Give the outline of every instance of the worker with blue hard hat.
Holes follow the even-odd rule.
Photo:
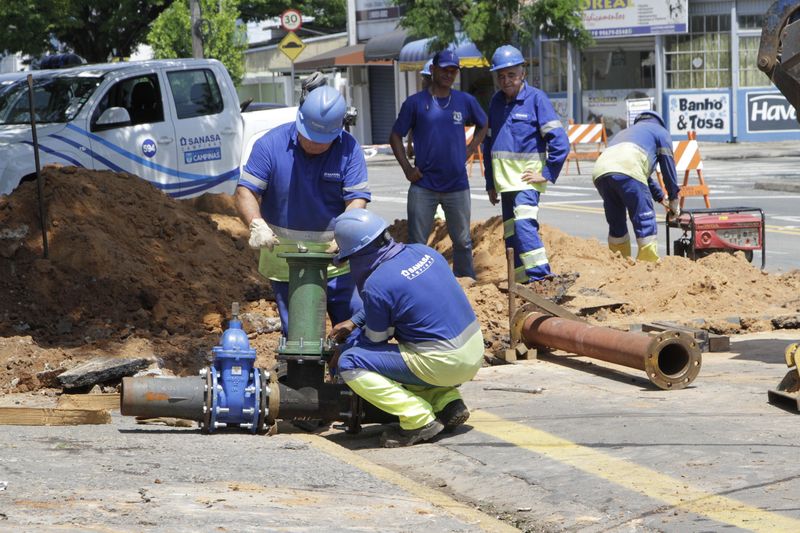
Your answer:
[[[358,337],[341,346],[341,355],[330,364],[351,389],[362,398],[385,412],[399,417],[400,430],[387,430],[382,437],[382,444],[387,447],[407,446],[430,439],[444,430],[453,430],[468,419],[469,412],[456,387],[473,378],[482,364],[484,347],[480,324],[469,302],[442,255],[424,244],[404,244],[394,241],[388,232],[386,221],[365,209],[352,209],[337,217],[334,231],[339,250],[335,262],[348,261],[363,302],[363,309],[349,320],[335,326],[330,336],[340,342],[360,326]],[[442,312],[442,302],[446,302],[448,312]]]
[[[574,277],[559,277],[552,274],[544,244],[539,233],[539,202],[549,183],[555,183],[568,154],[569,141],[560,119],[545,93],[525,82],[524,58],[518,49],[510,45],[498,47],[492,57],[491,71],[495,73],[500,90],[495,93],[490,103],[489,114],[490,129],[484,145],[484,156],[488,162],[486,166],[486,188],[490,202],[494,204],[501,203],[506,246],[514,249],[515,279],[520,283],[540,283],[556,281],[565,284],[574,282]]]
[[[457,277],[475,279],[470,230],[471,202],[470,189],[465,162],[478,148],[487,131],[487,121],[485,113],[472,95],[451,88],[459,74],[460,60],[455,51],[447,49],[436,53],[431,62],[431,85],[406,99],[393,126],[389,141],[395,156],[410,184],[407,198],[408,238],[410,243],[426,243],[431,232],[437,208],[441,206],[445,216],[449,235],[453,243],[453,271]],[[413,166],[404,150],[402,138],[412,130],[416,157]],[[472,141],[467,146],[465,128],[469,124],[475,124],[476,131]]]
[[[592,176],[595,186],[602,197],[605,214],[609,226],[608,247],[628,258],[631,254],[631,243],[627,223],[627,214],[631,220],[638,246],[637,260],[655,261],[659,259],[657,248],[657,222],[653,201],[662,203],[673,218],[680,215],[679,196],[680,189],[677,182],[677,175],[672,148],[672,140],[662,117],[656,111],[644,111],[636,117],[633,125],[617,133],[609,140],[608,145],[595,163]],[[662,188],[651,177],[657,163],[660,167],[669,200],[665,200]]]
[[[309,92],[299,109],[295,121],[274,128],[257,140],[239,178],[235,199],[240,216],[250,230],[249,246],[260,249],[259,272],[270,280],[281,319],[284,337],[288,330],[288,266],[285,259],[278,257],[279,253],[297,251],[300,245],[312,252],[334,251],[333,230],[335,218],[349,209],[365,207],[370,198],[365,160],[361,146],[342,126],[347,104],[339,92],[330,86],[324,85]],[[362,306],[347,265],[328,268],[328,312],[333,324],[345,320]]]

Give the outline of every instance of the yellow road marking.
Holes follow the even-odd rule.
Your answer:
[[[545,203],[540,204],[541,208],[574,212],[580,212],[598,214],[604,214],[604,210],[601,208],[570,204],[558,204],[556,205]],[[800,228],[794,228],[782,226],[771,225],[767,224],[765,227],[768,233],[774,233],[797,236],[800,236]],[[658,222],[663,225],[663,219]]]
[[[774,532],[779,531],[800,531],[800,521],[757,508],[740,501],[710,493],[656,471],[577,444],[540,430],[507,420],[484,411],[474,411],[468,423],[476,430],[524,449],[547,457],[674,507],[724,523],[754,531]]]
[[[518,532],[519,530],[478,510],[461,503],[440,492],[418,483],[394,471],[371,462],[359,455],[320,436],[309,434],[293,434],[291,438],[298,438],[319,449],[325,453],[341,460],[348,464],[388,482],[398,486],[413,495],[435,506],[444,510],[455,517],[471,525],[475,525],[488,532],[507,533]]]

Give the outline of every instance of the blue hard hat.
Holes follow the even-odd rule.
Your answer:
[[[311,141],[319,143],[328,143],[333,141],[341,132],[343,128],[343,120],[347,107],[344,99],[337,90],[329,86],[322,86],[310,92],[297,112],[296,125],[298,132]]]
[[[653,119],[658,121],[662,127],[667,128],[664,121],[660,114],[654,111],[647,110],[640,113],[634,120],[634,124],[638,123],[641,120],[649,119]]]
[[[431,76],[431,71],[430,69],[434,60],[430,59],[425,64],[423,68],[419,73],[424,76]]]
[[[441,68],[451,67],[455,67],[460,68],[460,60],[458,56],[454,51],[449,49],[445,49],[435,54],[432,60],[432,64]]]
[[[524,59],[521,52],[516,48],[510,45],[503,45],[496,49],[492,57],[492,65],[490,71],[493,72],[501,69],[524,64]]]
[[[335,218],[334,236],[339,249],[338,253],[334,258],[334,264],[338,265],[345,261],[351,256],[367,246],[383,234],[388,227],[388,223],[379,216],[365,209],[356,208],[347,211]]]

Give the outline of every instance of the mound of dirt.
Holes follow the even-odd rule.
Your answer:
[[[209,195],[186,201],[175,201],[136,176],[64,167],[45,169],[45,204],[48,220],[49,259],[43,259],[35,182],[22,184],[13,194],[0,199],[0,392],[33,390],[51,385],[54,373],[98,354],[153,355],[176,374],[188,374],[207,364],[235,300],[242,304],[242,312],[258,317],[278,316],[268,285],[256,272],[257,254],[246,245],[248,231],[238,218],[231,196]],[[573,237],[549,226],[541,231],[555,272],[580,272],[580,277],[568,294],[567,307],[603,324],[618,325],[656,320],[707,320],[711,329],[765,329],[772,323],[763,316],[793,315],[800,312],[800,271],[775,276],[761,272],[739,255],[716,254],[696,262],[671,256],[656,264],[637,263],[610,252],[604,243]],[[507,294],[500,290],[507,276],[501,219],[497,217],[472,225],[477,284],[465,289],[482,324],[489,352],[497,352],[508,345]],[[246,323],[261,368],[272,367],[279,332],[261,333]],[[429,243],[449,258],[453,250],[444,223],[438,221]],[[407,224],[400,219],[389,230],[400,240],[406,240]]]

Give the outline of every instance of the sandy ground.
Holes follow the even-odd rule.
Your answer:
[[[246,246],[247,230],[235,215],[231,197],[211,195],[188,201],[174,201],[144,181],[131,175],[66,167],[46,169],[45,203],[48,220],[49,259],[44,259],[35,183],[25,183],[11,195],[0,199],[0,393],[33,391],[54,386],[56,374],[96,354],[154,355],[162,366],[178,374],[193,373],[208,363],[233,301],[239,301],[250,318],[244,327],[252,333],[261,319],[278,316],[269,287],[256,271],[257,253]],[[797,326],[800,309],[800,270],[778,275],[761,272],[739,255],[718,254],[696,261],[670,256],[656,264],[636,263],[611,253],[602,242],[572,237],[545,225],[542,233],[555,272],[578,272],[581,276],[569,292],[566,306],[587,316],[593,322],[616,326],[659,319],[704,325],[714,331],[728,333]],[[508,346],[507,296],[499,288],[506,278],[501,219],[496,217],[472,226],[478,284],[465,289],[483,326],[489,353]],[[251,345],[258,350],[257,367],[271,367],[279,333],[252,334]],[[443,224],[438,222],[430,243],[448,257],[452,248]],[[405,237],[405,221],[396,221],[391,230],[398,239]]]

